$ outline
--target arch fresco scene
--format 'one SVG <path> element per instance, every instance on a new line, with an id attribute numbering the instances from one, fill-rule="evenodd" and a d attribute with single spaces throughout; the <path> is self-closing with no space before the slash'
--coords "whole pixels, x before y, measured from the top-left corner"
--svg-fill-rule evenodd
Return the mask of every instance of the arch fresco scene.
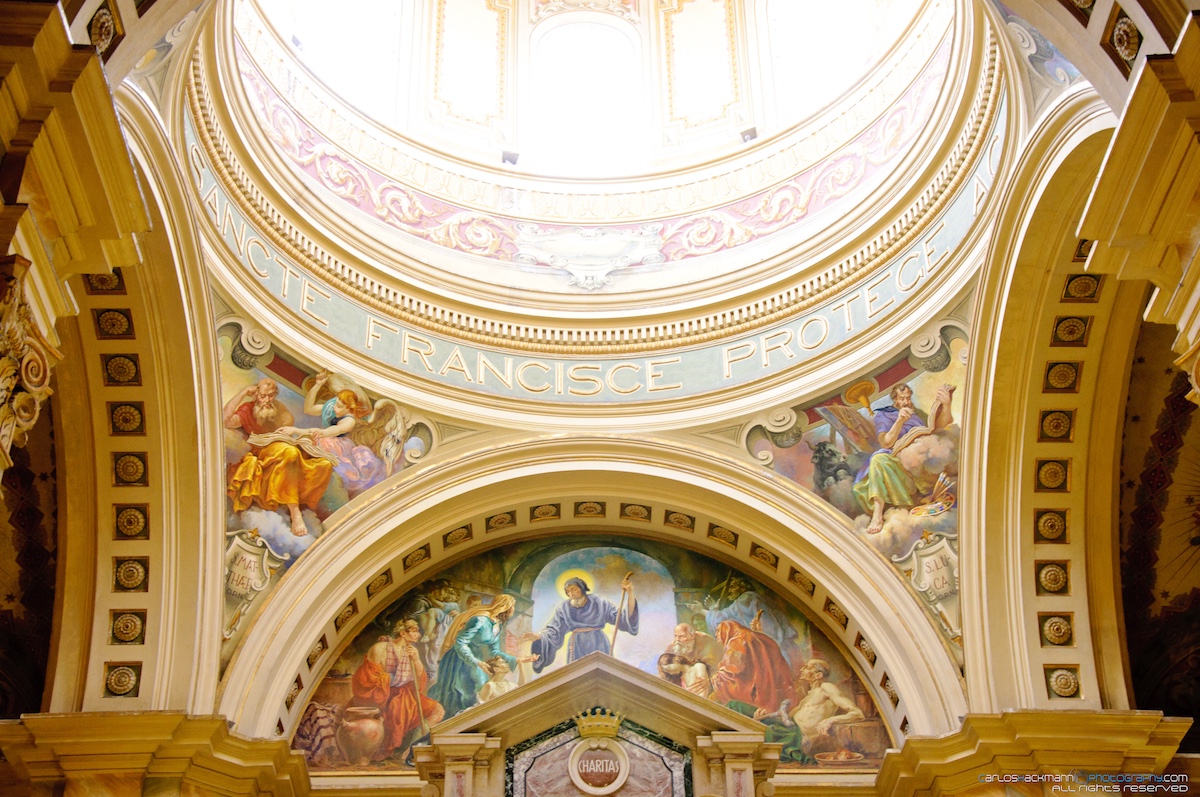
<path id="1" fill-rule="evenodd" d="M 863 681 L 837 646 L 797 608 L 739 569 L 667 543 L 631 538 L 580 534 L 569 538 L 520 542 L 475 555 L 436 574 L 384 607 L 339 653 L 315 689 L 293 736 L 293 747 L 306 755 L 314 771 L 411 769 L 410 745 L 420 742 L 434 724 L 502 696 L 587 655 L 609 655 L 672 684 L 692 696 L 722 704 L 765 723 L 770 740 L 782 743 L 781 767 L 803 770 L 830 764 L 876 768 L 890 742 L 889 732 Z M 571 606 L 567 589 L 585 583 L 582 606 Z M 488 607 L 511 606 L 511 617 L 495 622 Z M 627 576 L 631 591 L 621 588 Z"/>

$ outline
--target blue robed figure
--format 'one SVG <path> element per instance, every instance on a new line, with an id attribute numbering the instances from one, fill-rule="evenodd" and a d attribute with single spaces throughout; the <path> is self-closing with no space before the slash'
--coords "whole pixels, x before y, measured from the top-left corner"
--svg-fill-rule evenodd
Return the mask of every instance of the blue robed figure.
<path id="1" fill-rule="evenodd" d="M 553 615 L 541 632 L 532 635 L 531 653 L 537 656 L 533 665 L 534 671 L 539 673 L 553 662 L 569 632 L 571 636 L 567 649 L 567 664 L 596 651 L 611 653 L 610 643 L 604 631 L 605 625 L 614 625 L 620 630 L 633 635 L 638 634 L 638 610 L 629 574 L 621 583 L 626 596 L 625 604 L 620 610 L 603 597 L 589 595 L 589 588 L 583 580 L 577 577 L 566 580 L 564 587 L 567 600 L 558 606 Z"/>

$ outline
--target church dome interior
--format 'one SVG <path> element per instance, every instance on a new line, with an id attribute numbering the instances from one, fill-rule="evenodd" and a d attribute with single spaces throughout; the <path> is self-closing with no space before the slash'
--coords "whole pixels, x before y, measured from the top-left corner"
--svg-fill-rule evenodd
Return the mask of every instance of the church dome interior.
<path id="1" fill-rule="evenodd" d="M 1181 794 L 1199 777 L 1200 495 L 1198 209 L 1200 166 L 1190 120 L 1200 113 L 1200 3 L 1153 0 L 369 0 L 333 6 L 308 0 L 0 0 L 0 273 L 0 791 L 17 795 L 406 795 L 410 797 L 757 797 L 1022 794 L 1089 783 L 1146 785 Z"/>

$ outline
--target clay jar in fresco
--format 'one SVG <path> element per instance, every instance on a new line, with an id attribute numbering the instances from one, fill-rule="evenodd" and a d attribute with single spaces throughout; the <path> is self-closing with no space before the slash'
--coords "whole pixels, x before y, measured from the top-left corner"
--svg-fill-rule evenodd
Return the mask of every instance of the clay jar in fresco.
<path id="1" fill-rule="evenodd" d="M 337 742 L 348 763 L 361 766 L 369 763 L 382 744 L 385 733 L 383 722 L 378 709 L 373 707 L 352 707 L 345 708 L 335 733 Z"/>

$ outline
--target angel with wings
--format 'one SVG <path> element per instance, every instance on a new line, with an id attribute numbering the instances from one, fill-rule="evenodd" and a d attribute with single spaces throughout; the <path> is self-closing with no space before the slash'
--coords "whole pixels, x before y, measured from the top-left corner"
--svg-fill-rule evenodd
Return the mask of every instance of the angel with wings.
<path id="1" fill-rule="evenodd" d="M 410 421 L 407 411 L 391 399 L 381 399 L 372 404 L 362 388 L 345 378 L 325 370 L 314 376 L 305 396 L 305 414 L 321 417 L 321 428 L 281 427 L 277 431 L 300 439 L 309 438 L 321 450 L 335 459 L 334 472 L 339 475 L 348 494 L 352 497 L 390 475 L 403 458 L 403 448 Z"/>
<path id="2" fill-rule="evenodd" d="M 248 411 L 250 397 L 261 385 L 235 397 L 227 408 L 226 428 L 238 428 L 245 434 L 250 450 L 231 470 L 227 491 L 237 512 L 255 505 L 271 511 L 287 507 L 293 534 L 303 537 L 309 534 L 302 515 L 302 507 L 318 512 L 334 475 L 339 477 L 350 499 L 403 467 L 405 456 L 404 446 L 412 423 L 409 413 L 393 400 L 381 399 L 372 404 L 362 388 L 345 378 L 324 370 L 308 380 L 304 412 L 321 418 L 320 428 L 291 426 L 292 416 L 286 410 L 273 416 L 276 423 L 282 420 L 285 425 L 255 421 Z M 268 397 L 273 401 L 278 389 L 273 380 L 267 379 Z"/>

